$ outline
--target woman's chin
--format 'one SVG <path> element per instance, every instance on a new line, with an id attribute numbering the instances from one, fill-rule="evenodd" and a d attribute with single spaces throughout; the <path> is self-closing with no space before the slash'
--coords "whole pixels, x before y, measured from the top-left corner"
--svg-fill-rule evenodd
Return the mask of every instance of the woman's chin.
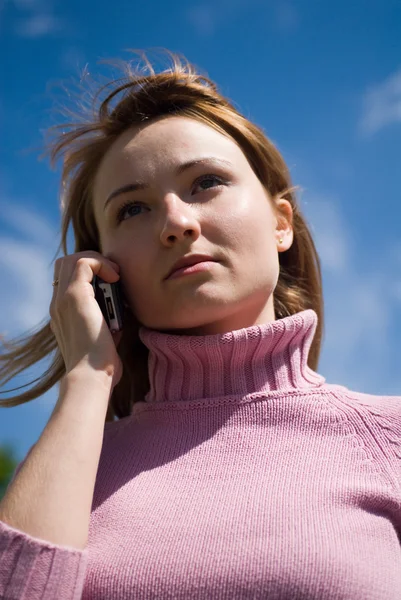
<path id="1" fill-rule="evenodd" d="M 147 327 L 165 333 L 176 335 L 212 335 L 220 333 L 224 333 L 231 330 L 236 320 L 235 315 L 231 315 L 226 313 L 222 315 L 222 311 L 214 311 L 209 307 L 206 311 L 202 310 L 197 311 L 194 309 L 188 310 L 186 318 L 183 318 L 182 314 L 178 315 L 175 319 L 170 318 L 163 321 L 148 321 Z"/>

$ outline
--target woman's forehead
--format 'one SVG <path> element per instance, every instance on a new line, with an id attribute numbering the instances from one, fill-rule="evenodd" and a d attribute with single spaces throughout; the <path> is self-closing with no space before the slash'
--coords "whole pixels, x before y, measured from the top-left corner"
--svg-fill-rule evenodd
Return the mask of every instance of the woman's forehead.
<path id="1" fill-rule="evenodd" d="M 163 146 L 163 152 L 186 151 L 212 150 L 213 146 L 217 144 L 219 148 L 229 151 L 239 147 L 229 136 L 218 131 L 212 126 L 188 117 L 174 116 L 153 121 L 147 124 L 133 127 L 124 132 L 112 145 L 107 154 L 121 154 L 127 156 L 145 151 L 156 154 L 160 153 Z"/>
<path id="2" fill-rule="evenodd" d="M 135 178 L 146 177 L 151 178 L 157 176 L 159 170 L 174 170 L 182 163 L 202 158 L 211 157 L 225 159 L 236 166 L 246 163 L 246 159 L 236 142 L 207 125 L 186 117 L 171 117 L 127 130 L 118 138 L 104 156 L 98 170 L 95 183 L 95 188 L 103 188 L 107 181 L 125 177 L 128 169 L 130 176 Z"/>

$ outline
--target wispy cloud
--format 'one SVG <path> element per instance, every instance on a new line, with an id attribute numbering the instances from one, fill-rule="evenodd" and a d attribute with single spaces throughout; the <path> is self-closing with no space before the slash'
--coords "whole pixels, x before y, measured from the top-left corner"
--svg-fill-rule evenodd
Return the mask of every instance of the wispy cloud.
<path id="1" fill-rule="evenodd" d="M 29 38 L 36 38 L 56 34 L 63 30 L 64 26 L 62 20 L 49 14 L 37 14 L 23 20 L 16 25 L 16 32 L 20 37 Z"/>
<path id="2" fill-rule="evenodd" d="M 291 33 L 295 31 L 299 28 L 300 24 L 300 15 L 296 8 L 295 8 L 293 4 L 285 0 L 278 0 L 275 5 L 275 22 L 276 26 L 279 31 L 287 33 Z"/>
<path id="3" fill-rule="evenodd" d="M 320 259 L 325 268 L 332 274 L 341 275 L 346 272 L 349 267 L 349 263 L 351 252 L 350 244 L 351 244 L 348 228 L 344 222 L 341 213 L 335 200 L 326 198 L 312 204 L 313 207 L 311 215 L 314 239 L 319 252 Z"/>
<path id="4" fill-rule="evenodd" d="M 324 200 L 308 193 L 308 203 L 303 209 L 311 226 L 318 253 L 322 262 L 324 290 L 326 324 L 322 358 L 322 372 L 330 383 L 336 383 L 369 393 L 385 393 L 383 384 L 387 384 L 387 393 L 401 393 L 397 388 L 397 382 L 391 381 L 389 366 L 395 353 L 394 326 L 398 319 L 401 299 L 401 261 L 397 254 L 397 240 L 390 241 L 387 247 L 382 250 L 384 254 L 380 269 L 375 267 L 361 269 L 357 262 L 357 249 L 353 242 L 352 225 L 344 220 L 340 207 L 339 199 L 330 197 Z M 376 254 L 379 249 L 371 248 L 371 252 Z"/>
<path id="5" fill-rule="evenodd" d="M 46 247 L 50 244 L 55 244 L 57 236 L 53 226 L 42 216 L 29 209 L 25 203 L 16 204 L 14 200 L 13 204 L 0 203 L 1 216 L 1 220 L 16 231 L 32 240 L 41 246 Z"/>
<path id="6" fill-rule="evenodd" d="M 219 17 L 218 10 L 210 4 L 201 4 L 199 5 L 190 7 L 187 11 L 187 20 L 193 27 L 198 34 L 204 36 L 208 36 L 213 35 L 218 24 Z"/>
<path id="7" fill-rule="evenodd" d="M 67 34 L 67 23 L 53 12 L 53 0 L 8 0 L 0 0 L 0 13 L 3 12 L 1 25 L 6 25 L 7 29 L 14 32 L 17 36 L 29 39 L 34 39 L 62 33 Z M 15 10 L 7 15 L 7 7 L 13 5 Z M 7 18 L 11 19 L 11 23 L 6 23 Z M 18 15 L 14 16 L 15 11 Z"/>
<path id="8" fill-rule="evenodd" d="M 248 4 L 243 0 L 217 0 L 214 2 L 205 2 L 192 6 L 186 10 L 186 20 L 190 23 L 199 35 L 206 36 L 211 36 L 226 22 L 234 19 L 245 10 L 249 9 L 251 5 L 259 0 L 249 0 Z"/>
<path id="9" fill-rule="evenodd" d="M 26 330 L 36 326 L 47 316 L 51 298 L 51 277 L 48 267 L 48 254 L 36 245 L 28 242 L 17 242 L 12 237 L 1 236 L 0 241 L 0 274 L 2 271 L 2 282 L 6 281 L 10 284 L 2 294 L 3 314 L 8 315 L 7 321 L 0 322 L 1 330 L 10 333 L 10 330 Z"/>
<path id="10" fill-rule="evenodd" d="M 374 86 L 368 88 L 363 98 L 363 110 L 361 119 L 359 125 L 360 132 L 364 135 L 370 135 L 393 123 L 401 123 L 401 68 L 382 82 Z"/>
<path id="11" fill-rule="evenodd" d="M 207 1 L 196 4 L 187 9 L 186 13 L 186 19 L 199 35 L 207 37 L 211 36 L 226 23 L 237 19 L 259 5 L 259 11 L 266 10 L 266 7 L 261 0 L 216 0 L 214 1 Z M 287 0 L 274 0 L 267 9 L 271 14 L 270 20 L 274 27 L 281 32 L 292 32 L 298 28 L 300 21 L 300 17 L 298 12 L 292 3 Z"/>
<path id="12" fill-rule="evenodd" d="M 5 203 L 1 205 L 1 222 L 6 224 L 11 229 L 10 233 L 0 235 L 0 280 L 7 283 L 2 288 L 1 300 L 0 331 L 11 336 L 36 326 L 49 315 L 49 308 L 52 295 L 52 283 L 53 268 L 51 263 L 58 244 L 57 233 L 52 226 L 44 217 L 21 205 L 14 202 L 12 207 Z"/>
<path id="13" fill-rule="evenodd" d="M 31 10 L 36 12 L 45 10 L 45 9 L 48 4 L 48 0 L 12 0 L 15 7 L 20 10 Z"/>
<path id="14" fill-rule="evenodd" d="M 8 199 L 0 202 L 0 280 L 2 284 L 0 298 L 0 332 L 7 340 L 23 335 L 50 318 L 49 310 L 53 292 L 52 282 L 54 271 L 53 259 L 59 243 L 59 231 L 44 215 L 29 207 L 29 203 L 20 198 L 10 198 L 1 185 L 1 197 Z M 49 358 L 38 363 L 6 385 L 6 389 L 13 388 L 43 375 L 44 371 L 50 365 Z M 35 401 L 35 406 L 40 407 L 49 416 L 57 398 L 57 392 L 53 388 Z M 24 413 L 27 419 L 40 418 L 27 407 Z"/>
<path id="15" fill-rule="evenodd" d="M 70 45 L 61 53 L 60 58 L 60 63 L 63 68 L 74 71 L 76 73 L 82 70 L 87 62 L 85 55 L 80 47 L 74 45 Z"/>

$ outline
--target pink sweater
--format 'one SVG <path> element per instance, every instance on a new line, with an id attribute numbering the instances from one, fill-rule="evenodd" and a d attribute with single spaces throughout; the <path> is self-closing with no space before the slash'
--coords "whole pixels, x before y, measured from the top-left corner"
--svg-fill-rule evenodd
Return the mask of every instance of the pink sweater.
<path id="1" fill-rule="evenodd" d="M 60 546 L 27 535 L 0 522 L 0 598 L 10 600 L 145 600 L 158 599 L 379 600 L 401 600 L 401 397 L 382 397 L 353 392 L 344 387 L 325 383 L 325 379 L 307 367 L 307 355 L 318 323 L 315 311 L 307 310 L 284 319 L 223 334 L 204 336 L 178 336 L 141 329 L 141 340 L 150 349 L 149 370 L 151 389 L 144 401 L 135 405 L 131 416 L 106 425 L 93 502 L 88 545 L 84 551 Z"/>

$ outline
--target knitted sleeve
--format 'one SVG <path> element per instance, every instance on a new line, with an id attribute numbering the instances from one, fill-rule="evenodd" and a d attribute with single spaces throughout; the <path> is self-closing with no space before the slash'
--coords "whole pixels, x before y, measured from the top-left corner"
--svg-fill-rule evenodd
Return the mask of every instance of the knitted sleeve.
<path id="1" fill-rule="evenodd" d="M 401 540 L 401 396 L 378 396 L 350 391 L 342 388 L 340 393 L 335 394 L 337 398 L 340 398 L 355 409 L 364 423 L 363 434 L 365 441 L 369 438 L 373 443 L 375 448 L 374 459 L 379 466 L 386 479 L 388 489 L 392 490 L 391 496 L 392 500 L 387 506 L 387 510 L 391 513 Z M 362 437 L 362 429 L 358 433 Z"/>
<path id="2" fill-rule="evenodd" d="M 6 600 L 81 600 L 88 559 L 88 551 L 65 546 L 60 546 L 31 536 L 0 521 L 0 598 Z M 14 479 L 27 457 L 16 468 L 13 478 Z"/>

